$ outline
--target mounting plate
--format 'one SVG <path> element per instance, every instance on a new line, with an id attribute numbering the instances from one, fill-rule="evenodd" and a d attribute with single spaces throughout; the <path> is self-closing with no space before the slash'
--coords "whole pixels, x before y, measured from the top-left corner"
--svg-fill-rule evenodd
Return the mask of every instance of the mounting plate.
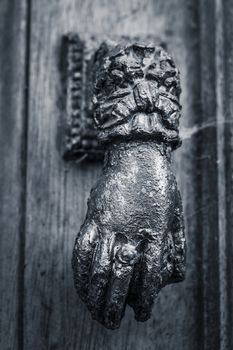
<path id="1" fill-rule="evenodd" d="M 134 37 L 130 38 L 125 36 L 111 38 L 107 37 L 98 37 L 94 36 L 83 39 L 76 33 L 70 33 L 62 37 L 62 60 L 63 88 L 65 100 L 65 129 L 65 148 L 63 156 L 67 160 L 81 161 L 85 159 L 90 160 L 99 160 L 103 159 L 104 151 L 103 145 L 98 143 L 93 117 L 93 104 L 92 100 L 94 83 L 98 60 L 95 55 L 101 55 L 101 46 L 104 51 L 104 43 L 128 42 L 149 41 L 155 43 L 166 48 L 166 45 L 157 38 L 151 36 L 143 37 Z"/>

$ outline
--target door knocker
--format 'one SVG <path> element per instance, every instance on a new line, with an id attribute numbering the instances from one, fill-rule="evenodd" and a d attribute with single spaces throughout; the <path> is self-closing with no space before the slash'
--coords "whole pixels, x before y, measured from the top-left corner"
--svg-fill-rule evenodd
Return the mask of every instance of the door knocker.
<path id="1" fill-rule="evenodd" d="M 99 321 L 107 328 L 114 329 L 119 327 L 127 304 L 133 308 L 136 320 L 145 321 L 150 318 L 154 301 L 160 289 L 167 284 L 184 280 L 185 271 L 185 242 L 183 213 L 180 195 L 170 162 L 171 152 L 181 145 L 178 129 L 181 107 L 179 102 L 180 88 L 179 72 L 175 66 L 173 60 L 162 47 L 137 43 L 121 45 L 108 44 L 104 43 L 93 57 L 93 106 L 97 137 L 105 153 L 103 171 L 96 185 L 92 190 L 88 202 L 87 216 L 78 234 L 74 248 L 72 262 L 75 286 L 80 297 L 86 304 L 93 318 Z"/>

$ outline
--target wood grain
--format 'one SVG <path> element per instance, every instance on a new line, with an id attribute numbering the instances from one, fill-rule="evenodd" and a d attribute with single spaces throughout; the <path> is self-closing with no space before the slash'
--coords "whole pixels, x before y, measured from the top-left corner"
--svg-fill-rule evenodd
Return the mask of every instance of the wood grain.
<path id="1" fill-rule="evenodd" d="M 223 250 L 221 246 L 220 247 L 223 264 L 222 277 L 223 284 L 222 289 L 224 292 L 221 299 L 223 326 L 221 337 L 226 348 L 233 349 L 233 265 L 232 261 L 233 251 L 233 176 L 232 178 L 233 170 L 233 108 L 233 63 L 232 59 L 233 55 L 233 44 L 232 40 L 233 30 L 232 22 L 233 10 L 233 2 L 229 0 L 222 2 L 221 12 L 222 10 L 222 47 L 221 45 L 219 55 L 222 59 L 222 64 L 221 68 L 222 76 L 222 92 L 221 99 L 222 103 L 223 135 L 223 148 L 222 153 L 224 154 L 222 187 L 224 187 L 224 191 L 220 192 L 223 197 L 222 201 L 226 205 L 222 208 L 225 209 L 223 220 L 223 228 L 222 235 L 224 238 Z"/>
<path id="2" fill-rule="evenodd" d="M 26 1 L 12 1 L 2 0 L 0 6 L 0 82 L 0 157 L 1 161 L 0 182 L 0 226 L 1 230 L 0 241 L 0 348 L 6 350 L 19 349 L 22 341 L 22 321 L 23 267 L 23 263 L 22 259 L 23 249 L 25 202 L 25 143 L 26 139 L 25 130 L 26 126 L 25 103 L 25 68 L 26 42 L 27 8 Z"/>
<path id="3" fill-rule="evenodd" d="M 203 321 L 202 348 L 207 349 L 218 349 L 223 350 L 232 348 L 232 285 L 233 280 L 232 269 L 232 183 L 232 80 L 232 17 L 233 9 L 232 2 L 219 0 L 211 1 L 199 1 L 200 27 L 200 79 L 201 119 L 202 129 L 200 133 L 200 151 L 201 157 L 199 166 L 201 170 L 199 191 L 200 203 L 203 209 L 200 221 L 202 248 L 202 284 Z"/>
<path id="4" fill-rule="evenodd" d="M 200 209 L 196 205 L 196 148 L 192 132 L 198 119 L 195 108 L 198 89 L 196 74 L 198 70 L 197 51 L 197 37 L 195 8 L 192 2 L 183 0 L 155 1 L 114 1 L 104 0 L 86 1 L 65 0 L 38 1 L 32 0 L 31 17 L 30 62 L 30 93 L 28 143 L 26 244 L 25 249 L 25 329 L 24 348 L 37 350 L 50 349 L 80 349 L 108 349 L 112 350 L 121 349 L 199 349 L 201 307 L 199 299 L 200 281 L 200 258 L 198 246 L 200 243 L 195 230 Z M 63 105 L 59 66 L 61 36 L 69 31 L 78 31 L 81 35 L 110 33 L 120 35 L 155 34 L 168 43 L 169 49 L 181 70 L 183 91 L 182 98 L 183 105 L 182 132 L 184 139 L 184 147 L 176 153 L 174 164 L 183 196 L 189 248 L 187 277 L 185 282 L 165 288 L 157 300 L 151 320 L 142 324 L 134 320 L 132 311 L 128 309 L 120 330 L 109 331 L 90 319 L 89 314 L 77 297 L 73 285 L 70 261 L 75 236 L 84 218 L 88 194 L 100 171 L 100 166 L 66 163 L 61 159 L 61 132 L 63 116 Z"/>
<path id="5" fill-rule="evenodd" d="M 218 223 L 219 219 L 218 200 L 218 158 L 217 149 L 218 145 L 217 134 L 217 115 L 216 111 L 217 107 L 216 92 L 216 54 L 215 47 L 216 29 L 214 17 L 215 17 L 215 4 L 211 1 L 200 1 L 200 78 L 201 116 L 201 125 L 204 126 L 200 134 L 200 153 L 202 157 L 200 164 L 201 173 L 199 190 L 201 207 L 203 208 L 200 218 L 201 227 L 200 231 L 202 243 L 202 273 L 203 293 L 202 297 L 203 303 L 203 349 L 220 349 L 220 337 L 219 286 L 219 278 L 218 271 L 219 261 L 218 257 L 219 243 L 219 228 Z"/>

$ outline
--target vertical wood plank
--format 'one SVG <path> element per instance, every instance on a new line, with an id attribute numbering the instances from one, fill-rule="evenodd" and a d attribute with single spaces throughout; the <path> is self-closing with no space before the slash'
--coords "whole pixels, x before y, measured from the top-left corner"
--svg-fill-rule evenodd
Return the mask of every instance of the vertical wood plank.
<path id="1" fill-rule="evenodd" d="M 219 277 L 219 229 L 218 174 L 218 146 L 217 123 L 216 79 L 216 34 L 215 11 L 215 2 L 201 0 L 199 4 L 200 24 L 200 80 L 201 114 L 201 121 L 202 129 L 200 135 L 200 151 L 201 159 L 199 165 L 201 169 L 199 193 L 202 210 L 200 217 L 202 248 L 202 272 L 203 292 L 202 296 L 203 304 L 203 332 L 202 336 L 203 342 L 203 348 L 207 350 L 220 348 L 220 306 L 219 302 L 220 298 Z"/>
<path id="2" fill-rule="evenodd" d="M 199 96 L 197 74 L 200 65 L 196 59 L 199 39 L 196 23 L 195 7 L 191 0 L 147 1 L 72 0 L 43 0 L 39 2 L 32 0 L 31 16 L 29 129 L 28 133 L 27 200 L 25 263 L 25 329 L 24 348 L 37 350 L 50 349 L 80 349 L 113 349 L 199 349 L 201 309 L 200 300 L 200 240 L 196 231 L 200 209 L 196 204 L 198 181 L 196 174 L 196 146 L 194 142 L 198 119 L 196 104 Z M 166 287 L 161 293 L 155 305 L 153 316 L 148 322 L 141 324 L 134 321 L 132 311 L 128 309 L 120 329 L 116 331 L 109 331 L 90 319 L 89 313 L 76 296 L 73 284 L 70 262 L 75 236 L 84 218 L 89 191 L 99 174 L 99 166 L 65 163 L 61 157 L 61 133 L 63 108 L 62 91 L 59 73 L 60 36 L 72 30 L 85 34 L 107 34 L 105 33 L 132 35 L 155 34 L 168 43 L 169 49 L 181 70 L 183 91 L 182 98 L 184 107 L 181 129 L 185 145 L 175 154 L 175 166 L 183 197 L 189 249 L 187 277 L 184 283 Z"/>
<path id="3" fill-rule="evenodd" d="M 202 268 L 203 288 L 202 292 L 203 308 L 203 349 L 219 349 L 223 350 L 232 348 L 232 284 L 233 280 L 232 267 L 232 156 L 232 93 L 233 89 L 232 60 L 233 55 L 232 34 L 232 20 L 233 8 L 232 1 L 214 0 L 200 1 L 199 3 L 200 29 L 200 63 L 201 71 L 200 80 L 202 127 L 200 143 L 200 153 L 202 157 L 200 164 L 201 172 L 200 176 L 201 182 L 199 189 L 201 205 L 204 209 L 200 218 L 202 247 Z"/>
<path id="4" fill-rule="evenodd" d="M 223 118 L 224 146 L 223 151 L 225 156 L 225 160 L 223 173 L 225 177 L 224 181 L 225 191 L 225 233 L 225 244 L 223 253 L 225 265 L 224 275 L 225 283 L 223 287 L 225 290 L 223 304 L 223 309 L 225 325 L 224 329 L 225 333 L 223 335 L 226 346 L 225 348 L 233 349 L 233 262 L 232 258 L 233 254 L 233 175 L 232 177 L 233 171 L 233 44 L 232 40 L 233 34 L 232 18 L 233 14 L 233 1 L 227 0 L 222 2 L 222 33 L 223 49 L 221 52 L 221 56 L 223 60 L 223 64 L 222 68 L 223 72 L 223 93 L 222 97 L 223 113 Z"/>
<path id="5" fill-rule="evenodd" d="M 13 1 L 2 0 L 0 6 L 0 81 L 0 157 L 1 161 L 0 182 L 0 225 L 1 229 L 0 240 L 0 337 L 0 348 L 6 350 L 20 349 L 20 345 L 22 338 L 22 301 L 21 294 L 23 291 L 22 285 L 23 279 L 23 263 L 22 258 L 23 246 L 24 224 L 25 180 L 24 176 L 25 172 L 25 123 L 26 119 L 25 114 L 25 68 L 26 46 L 27 11 L 27 1 Z"/>

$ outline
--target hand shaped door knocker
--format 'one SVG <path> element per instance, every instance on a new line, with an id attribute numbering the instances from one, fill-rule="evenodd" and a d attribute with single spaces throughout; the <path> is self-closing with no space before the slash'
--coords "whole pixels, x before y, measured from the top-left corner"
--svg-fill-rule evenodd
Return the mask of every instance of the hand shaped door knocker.
<path id="1" fill-rule="evenodd" d="M 179 73 L 172 59 L 163 48 L 135 43 L 130 45 L 107 48 L 104 57 L 98 63 L 98 68 L 95 73 L 94 98 L 94 117 L 98 133 L 98 138 L 105 146 L 105 158 L 103 172 L 89 198 L 87 215 L 75 242 L 72 261 L 76 289 L 80 297 L 86 304 L 93 318 L 99 321 L 107 328 L 114 329 L 119 327 L 127 303 L 134 309 L 136 321 L 145 321 L 150 318 L 154 301 L 161 288 L 167 284 L 184 280 L 185 271 L 185 241 L 183 215 L 180 194 L 170 164 L 171 151 L 181 145 L 178 129 L 181 107 L 179 103 L 180 87 Z"/>

